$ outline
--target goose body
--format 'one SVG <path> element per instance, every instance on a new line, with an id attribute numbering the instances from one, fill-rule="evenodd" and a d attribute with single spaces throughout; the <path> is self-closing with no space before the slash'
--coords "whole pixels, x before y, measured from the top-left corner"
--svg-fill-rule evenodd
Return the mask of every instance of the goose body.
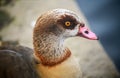
<path id="1" fill-rule="evenodd" d="M 95 40 L 98 39 L 96 35 L 87 28 L 81 20 L 74 12 L 64 9 L 54 9 L 54 10 L 46 12 L 39 17 L 34 28 L 33 33 L 33 42 L 34 50 L 30 49 L 26 47 L 21 46 L 12 48 L 7 47 L 5 48 L 1 48 L 0 53 L 0 57 L 2 57 L 0 60 L 0 78 L 82 78 L 82 76 L 80 66 L 78 61 L 74 56 L 70 50 L 65 46 L 64 45 L 64 40 L 67 38 L 77 36 L 83 37 L 89 39 Z"/>
<path id="2" fill-rule="evenodd" d="M 35 65 L 36 63 L 33 57 L 33 50 L 29 48 L 21 46 L 1 46 L 0 49 L 0 78 L 40 78 L 37 73 L 35 69 Z"/>
<path id="3" fill-rule="evenodd" d="M 43 65 L 40 64 L 40 66 L 39 64 L 37 68 L 38 72 L 41 72 L 40 75 L 41 76 L 44 78 L 81 78 L 82 77 L 82 73 L 80 68 L 80 64 L 78 63 L 78 59 L 74 58 L 76 57 L 70 56 L 68 59 L 60 64 L 53 67 L 47 67 Z"/>

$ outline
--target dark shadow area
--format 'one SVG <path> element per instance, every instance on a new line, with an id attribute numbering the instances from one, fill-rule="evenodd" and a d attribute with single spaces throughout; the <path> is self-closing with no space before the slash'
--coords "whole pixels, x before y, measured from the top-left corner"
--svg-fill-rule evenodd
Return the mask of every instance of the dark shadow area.
<path id="1" fill-rule="evenodd" d="M 8 24 L 14 20 L 14 17 L 11 16 L 9 12 L 4 9 L 8 7 L 7 5 L 13 6 L 15 2 L 16 1 L 18 0 L 0 0 L 0 31 L 3 27 L 8 26 Z"/>
<path id="2" fill-rule="evenodd" d="M 3 10 L 0 10 L 0 31 L 4 26 L 8 26 L 6 25 L 13 21 L 14 18 L 10 16 L 11 15 L 7 12 Z"/>
<path id="3" fill-rule="evenodd" d="M 7 5 L 13 1 L 14 0 L 0 0 L 0 6 L 4 6 Z"/>
<path id="4" fill-rule="evenodd" d="M 95 1 L 91 0 L 93 1 L 87 0 L 76 0 L 79 6 L 86 17 L 89 23 L 92 30 L 99 36 L 100 40 L 101 43 L 104 48 L 109 56 L 113 61 L 116 66 L 116 67 L 120 73 L 120 1 L 118 0 L 103 0 Z"/>

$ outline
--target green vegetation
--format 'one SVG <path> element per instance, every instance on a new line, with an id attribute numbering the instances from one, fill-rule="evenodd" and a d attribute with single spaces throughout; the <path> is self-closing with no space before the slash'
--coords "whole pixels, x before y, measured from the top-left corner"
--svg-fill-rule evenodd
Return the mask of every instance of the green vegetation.
<path id="1" fill-rule="evenodd" d="M 14 0 L 0 0 L 0 6 L 3 6 L 8 4 L 12 2 Z"/>
<path id="2" fill-rule="evenodd" d="M 1 29 L 6 25 L 10 23 L 13 19 L 8 12 L 4 11 L 5 10 L 0 10 L 0 29 Z"/>

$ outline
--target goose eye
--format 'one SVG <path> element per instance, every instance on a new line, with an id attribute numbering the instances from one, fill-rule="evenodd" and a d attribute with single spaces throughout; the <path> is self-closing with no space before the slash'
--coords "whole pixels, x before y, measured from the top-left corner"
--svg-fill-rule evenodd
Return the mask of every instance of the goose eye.
<path id="1" fill-rule="evenodd" d="M 70 26 L 71 24 L 71 22 L 67 21 L 65 23 L 66 26 Z"/>

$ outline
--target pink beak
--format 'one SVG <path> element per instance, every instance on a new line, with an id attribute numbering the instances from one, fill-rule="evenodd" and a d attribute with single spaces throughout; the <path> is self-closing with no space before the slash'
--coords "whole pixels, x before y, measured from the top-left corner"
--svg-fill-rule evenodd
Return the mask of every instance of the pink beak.
<path id="1" fill-rule="evenodd" d="M 98 40 L 98 38 L 95 33 L 94 34 L 91 30 L 84 26 L 80 26 L 78 36 L 81 36 L 88 39 L 93 40 Z"/>

